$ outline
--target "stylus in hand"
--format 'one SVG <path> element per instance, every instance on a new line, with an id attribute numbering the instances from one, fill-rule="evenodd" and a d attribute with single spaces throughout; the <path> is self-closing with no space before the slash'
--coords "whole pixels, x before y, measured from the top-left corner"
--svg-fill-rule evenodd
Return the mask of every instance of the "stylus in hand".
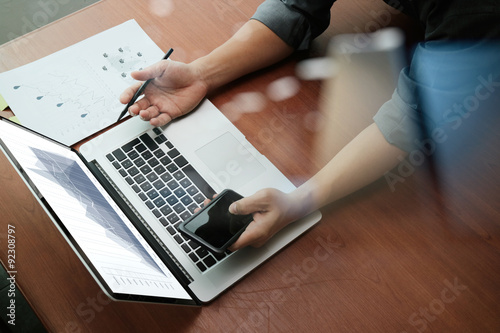
<path id="1" fill-rule="evenodd" d="M 144 91 L 147 86 L 153 79 L 148 79 L 148 80 L 144 82 L 136 92 L 132 98 L 121 113 L 117 121 L 119 121 L 128 111 L 129 107 L 135 103 L 138 98 Z M 167 60 L 173 51 L 172 47 L 165 55 L 162 59 L 163 60 Z"/>

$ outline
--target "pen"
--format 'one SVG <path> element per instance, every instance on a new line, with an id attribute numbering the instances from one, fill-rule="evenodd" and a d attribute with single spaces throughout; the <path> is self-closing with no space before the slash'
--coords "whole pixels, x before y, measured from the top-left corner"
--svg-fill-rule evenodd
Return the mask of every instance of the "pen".
<path id="1" fill-rule="evenodd" d="M 153 79 L 148 79 L 148 80 L 144 82 L 136 92 L 132 98 L 121 113 L 117 121 L 119 121 L 127 112 L 129 107 L 134 104 L 140 95 L 142 94 L 146 87 Z M 162 60 L 166 60 L 170 56 L 173 51 L 172 47 L 169 50 L 162 59 Z"/>

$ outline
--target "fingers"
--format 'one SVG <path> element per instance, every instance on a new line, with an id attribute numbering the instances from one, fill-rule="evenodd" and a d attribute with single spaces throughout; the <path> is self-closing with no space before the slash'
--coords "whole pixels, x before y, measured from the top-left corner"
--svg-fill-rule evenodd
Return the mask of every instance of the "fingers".
<path id="1" fill-rule="evenodd" d="M 261 226 L 259 226 L 257 222 L 254 221 L 249 224 L 244 232 L 240 236 L 235 243 L 230 246 L 229 250 L 233 252 L 250 245 L 254 247 L 259 247 L 263 245 L 270 238 Z"/>
<path id="2" fill-rule="evenodd" d="M 233 214 L 238 215 L 244 215 L 253 213 L 258 212 L 266 211 L 272 201 L 273 194 L 271 189 L 265 189 L 259 191 L 253 195 L 246 197 L 235 202 L 229 207 L 229 211 Z"/>
<path id="3" fill-rule="evenodd" d="M 146 81 L 146 80 L 162 76 L 164 72 L 168 65 L 168 61 L 160 61 L 143 69 L 138 71 L 135 71 L 131 72 L 131 76 L 136 80 L 141 81 Z"/>
<path id="4" fill-rule="evenodd" d="M 131 72 L 131 76 L 136 80 L 140 81 L 144 81 L 158 77 L 162 76 L 164 72 L 168 65 L 168 61 L 160 61 L 139 71 L 135 71 Z M 143 82 L 136 82 L 125 90 L 120 96 L 119 100 L 123 104 L 127 104 L 132 98 Z M 140 109 L 145 109 L 146 107 L 144 104 Z M 138 114 L 138 110 L 134 109 L 132 110 L 137 111 L 135 114 Z"/>
<path id="5" fill-rule="evenodd" d="M 119 100 L 122 104 L 127 104 L 132 98 L 135 93 L 139 88 L 141 86 L 142 82 L 137 82 L 132 85 L 124 90 L 122 94 L 120 95 Z"/>

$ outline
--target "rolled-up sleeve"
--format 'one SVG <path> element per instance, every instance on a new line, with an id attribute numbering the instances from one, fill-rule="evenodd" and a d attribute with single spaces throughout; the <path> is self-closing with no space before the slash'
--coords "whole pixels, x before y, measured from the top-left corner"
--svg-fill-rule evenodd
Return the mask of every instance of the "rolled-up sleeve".
<path id="1" fill-rule="evenodd" d="M 373 118 L 378 127 L 388 142 L 407 152 L 412 151 L 415 147 L 414 141 L 418 136 L 420 128 L 422 125 L 422 116 L 417 98 L 417 84 L 408 75 L 408 67 L 401 71 L 399 78 L 397 88 L 394 92 L 391 99 L 382 105 L 382 106 Z"/>
<path id="2" fill-rule="evenodd" d="M 307 49 L 310 45 L 311 41 L 325 31 L 330 22 L 330 10 L 335 0 L 316 0 L 312 1 L 290 0 L 265 0 L 257 9 L 252 18 L 263 23 L 286 43 L 295 49 L 300 50 Z"/>

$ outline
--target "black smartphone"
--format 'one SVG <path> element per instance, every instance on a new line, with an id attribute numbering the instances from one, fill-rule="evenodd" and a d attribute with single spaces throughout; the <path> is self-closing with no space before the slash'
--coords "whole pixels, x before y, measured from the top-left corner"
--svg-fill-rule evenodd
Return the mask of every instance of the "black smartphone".
<path id="1" fill-rule="evenodd" d="M 226 189 L 220 193 L 207 205 L 188 219 L 179 225 L 179 230 L 186 235 L 216 253 L 223 253 L 232 244 L 233 244 L 253 219 L 252 214 L 246 215 L 234 215 L 229 212 L 229 206 L 234 202 L 242 198 L 241 195 L 232 190 Z"/>

